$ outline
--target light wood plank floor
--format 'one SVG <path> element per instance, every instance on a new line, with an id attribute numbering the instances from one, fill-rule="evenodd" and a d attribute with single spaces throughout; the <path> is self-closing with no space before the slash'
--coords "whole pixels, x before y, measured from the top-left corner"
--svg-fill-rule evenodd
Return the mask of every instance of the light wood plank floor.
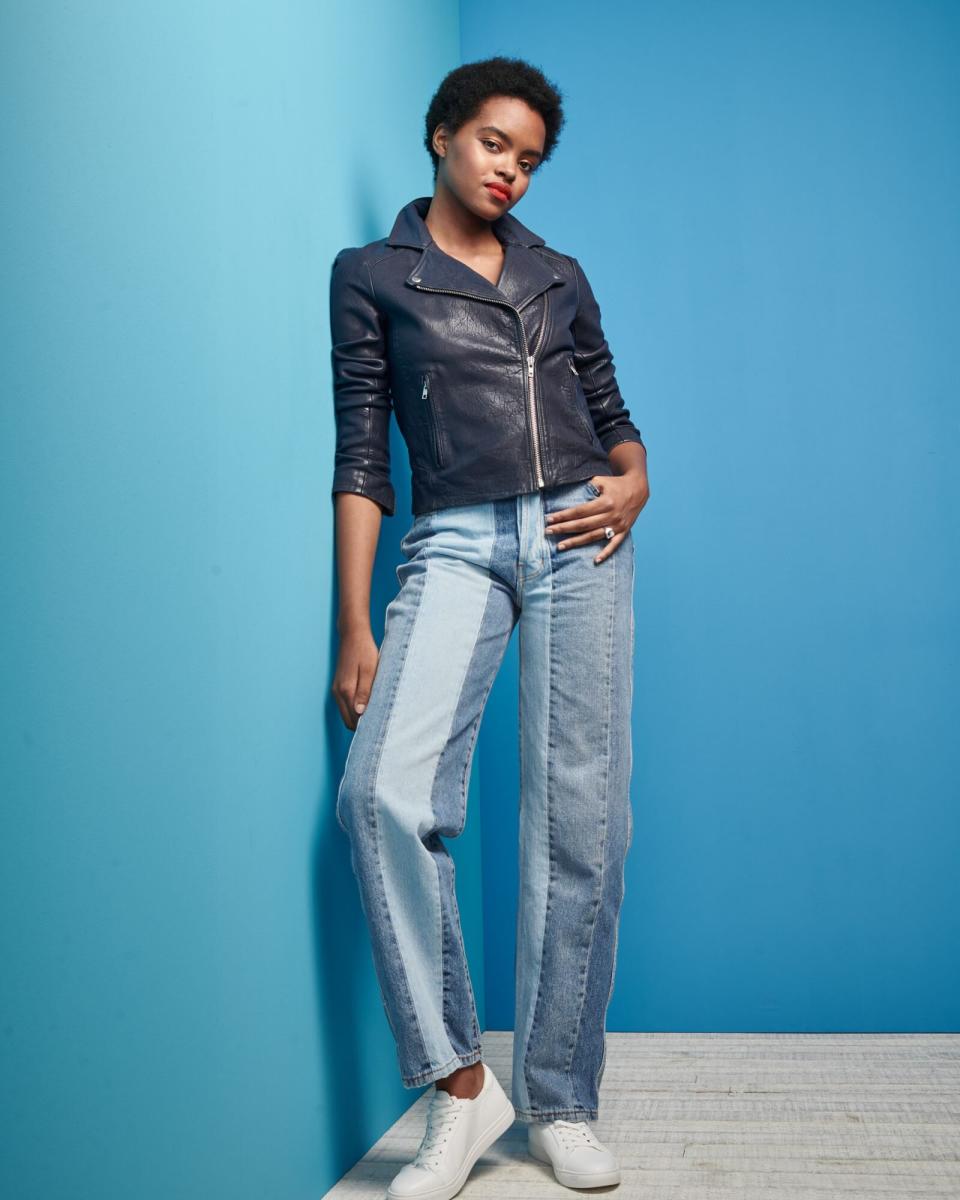
<path id="1" fill-rule="evenodd" d="M 624 1178 L 618 1187 L 581 1190 L 573 1194 L 682 1200 L 906 1200 L 916 1197 L 960 1198 L 960 1034 L 642 1034 L 610 1033 L 596 1134 L 618 1154 Z M 572 1193 L 554 1180 L 551 1169 L 526 1153 L 526 1126 L 518 1121 L 479 1159 L 459 1197 L 529 1200 Z M 335 1200 L 380 1200 L 392 1176 L 414 1156 L 424 1131 L 430 1087 L 327 1196 Z M 483 1037 L 486 1060 L 510 1095 L 511 1032 L 487 1032 Z"/>

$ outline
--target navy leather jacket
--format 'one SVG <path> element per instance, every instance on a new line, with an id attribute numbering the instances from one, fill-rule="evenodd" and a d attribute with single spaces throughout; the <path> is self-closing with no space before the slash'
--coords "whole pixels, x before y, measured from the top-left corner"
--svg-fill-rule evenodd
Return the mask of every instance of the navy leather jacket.
<path id="1" fill-rule="evenodd" d="M 643 443 L 620 394 L 598 304 L 578 260 L 553 249 L 507 211 L 491 224 L 506 250 L 498 286 L 436 246 L 424 221 L 431 197 L 419 197 L 401 208 L 389 236 L 360 247 L 345 247 L 336 256 L 331 273 L 330 312 L 337 435 L 332 490 L 365 494 L 391 516 L 397 507 L 390 472 L 389 420 L 393 410 L 408 450 L 412 475 L 412 512 L 417 515 L 443 507 L 493 500 L 612 472 L 607 452 L 621 440 Z"/>

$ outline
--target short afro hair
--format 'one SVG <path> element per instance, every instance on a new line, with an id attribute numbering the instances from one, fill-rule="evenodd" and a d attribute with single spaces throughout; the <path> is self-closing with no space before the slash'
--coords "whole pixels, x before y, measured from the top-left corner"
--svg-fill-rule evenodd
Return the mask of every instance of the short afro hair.
<path id="1" fill-rule="evenodd" d="M 426 117 L 425 144 L 433 163 L 433 175 L 436 180 L 440 160 L 432 144 L 433 133 L 442 122 L 452 135 L 474 117 L 487 99 L 497 95 L 519 98 L 541 115 L 545 125 L 545 136 L 542 163 L 550 157 L 565 119 L 562 107 L 562 94 L 539 69 L 521 58 L 501 56 L 496 56 L 465 64 L 452 70 L 443 78 L 430 103 Z"/>

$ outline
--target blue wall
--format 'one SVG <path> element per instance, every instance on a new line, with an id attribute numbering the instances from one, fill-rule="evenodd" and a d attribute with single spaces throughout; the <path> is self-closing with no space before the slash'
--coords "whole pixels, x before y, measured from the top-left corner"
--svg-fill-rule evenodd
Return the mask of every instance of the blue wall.
<path id="1" fill-rule="evenodd" d="M 461 43 L 465 61 L 495 52 L 525 53 L 566 90 L 570 117 L 561 145 L 516 212 L 551 243 L 580 257 L 595 284 L 627 400 L 648 444 L 652 499 L 637 521 L 634 830 L 610 1030 L 956 1030 L 960 1025 L 960 851 L 958 683 L 960 679 L 958 366 L 960 11 L 954 3 L 654 3 L 593 5 L 464 0 Z M 512 1029 L 515 892 L 501 855 L 516 837 L 516 718 L 516 644 L 495 687 L 478 750 L 484 787 L 485 861 L 501 882 L 485 891 L 488 1026 Z"/>
<path id="2" fill-rule="evenodd" d="M 458 11 L 448 2 L 353 5 L 286 2 L 58 5 L 21 2 L 2 6 L 3 274 L 3 582 L 5 717 L 0 785 L 5 817 L 0 846 L 2 970 L 0 1193 L 21 1200 L 75 1197 L 280 1198 L 321 1195 L 418 1095 L 401 1087 L 344 837 L 332 812 L 348 736 L 329 691 L 336 647 L 331 473 L 334 434 L 327 307 L 329 268 L 336 249 L 381 235 L 405 200 L 430 188 L 430 162 L 419 129 L 432 87 L 458 60 Z M 468 950 L 482 969 L 477 835 L 458 849 Z M 386 522 L 374 591 L 378 621 L 395 584 L 402 519 Z"/>
<path id="3" fill-rule="evenodd" d="M 596 284 L 627 398 L 649 443 L 653 499 L 638 523 L 635 828 L 610 1029 L 957 1029 L 957 748 L 957 421 L 957 8 L 946 3 L 530 5 L 293 3 L 54 6 L 18 1 L 0 11 L 3 152 L 3 576 L 5 715 L 0 772 L 5 821 L 0 846 L 2 1194 L 31 1197 L 290 1197 L 323 1194 L 419 1093 L 401 1088 L 345 843 L 332 812 L 348 736 L 329 693 L 336 647 L 327 283 L 334 251 L 384 234 L 401 204 L 431 187 L 419 124 L 433 88 L 451 65 L 501 50 L 537 60 L 568 94 L 570 127 L 517 216 L 584 262 Z M 483 1028 L 511 1028 L 514 897 L 503 863 L 516 835 L 516 646 L 497 681 L 482 730 L 466 834 L 451 843 Z M 405 448 L 394 428 L 398 519 L 385 521 L 374 584 L 374 618 L 382 621 L 410 508 Z M 480 833 L 488 872 L 481 906 Z"/>

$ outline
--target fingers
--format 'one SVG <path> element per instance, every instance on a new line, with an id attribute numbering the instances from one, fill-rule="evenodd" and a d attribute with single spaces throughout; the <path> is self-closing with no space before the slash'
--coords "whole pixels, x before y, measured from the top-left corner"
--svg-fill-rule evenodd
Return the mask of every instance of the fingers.
<path id="1" fill-rule="evenodd" d="M 354 678 L 348 681 L 337 678 L 331 686 L 342 720 L 348 728 L 355 732 L 360 717 L 367 708 L 377 667 L 370 669 L 360 665 Z"/>
<path id="2" fill-rule="evenodd" d="M 354 697 L 354 708 L 358 716 L 364 712 L 369 699 L 375 672 L 361 668 L 357 688 Z"/>
<path id="3" fill-rule="evenodd" d="M 605 543 L 604 549 L 595 558 L 594 562 L 600 562 L 610 556 L 626 536 L 628 531 L 615 532 L 613 537 L 607 539 L 604 529 L 590 531 L 577 537 L 570 537 L 558 544 L 557 549 L 564 550 L 596 541 Z"/>
<path id="4" fill-rule="evenodd" d="M 612 538 L 607 538 L 606 530 L 612 526 L 603 526 L 599 529 L 592 528 L 577 536 L 567 536 L 557 544 L 557 550 L 571 550 L 575 546 L 586 546 L 593 541 L 599 541 L 604 542 L 604 547 L 594 558 L 594 563 L 601 563 L 613 553 L 631 530 L 623 529 L 613 534 Z"/>
<path id="5" fill-rule="evenodd" d="M 594 541 L 600 541 L 604 546 L 600 552 L 594 556 L 594 563 L 601 563 L 611 556 L 630 531 L 629 527 L 625 529 L 616 529 L 618 518 L 608 516 L 612 510 L 610 503 L 598 505 L 606 497 L 598 496 L 584 504 L 576 504 L 567 509 L 559 509 L 548 517 L 545 525 L 546 533 L 563 535 L 563 541 L 557 541 L 557 550 L 571 550 L 575 546 L 585 546 Z M 614 532 L 612 538 L 607 538 L 606 530 L 613 528 Z"/>
<path id="6" fill-rule="evenodd" d="M 592 506 L 595 502 L 591 502 L 591 506 L 586 514 L 568 519 L 549 522 L 545 524 L 545 533 L 561 535 L 565 539 L 557 548 L 564 548 L 568 545 L 582 544 L 596 536 L 604 537 L 604 528 L 609 525 L 615 525 L 616 521 L 607 515 L 613 510 L 608 506 L 598 509 Z M 567 510 L 557 510 L 561 513 L 582 513 L 581 505 Z M 583 537 L 575 540 L 569 535 L 589 533 L 591 537 Z"/>
<path id="7" fill-rule="evenodd" d="M 598 564 L 604 561 L 613 554 L 618 546 L 625 540 L 628 531 L 624 531 L 614 535 L 612 539 L 605 539 L 606 545 L 594 558 L 594 562 Z"/>
<path id="8" fill-rule="evenodd" d="M 351 730 L 355 729 L 356 715 L 352 713 L 350 701 L 343 693 L 343 692 L 336 682 L 331 688 L 343 723 Z"/>
<path id="9" fill-rule="evenodd" d="M 597 506 L 603 497 L 598 496 L 592 500 L 566 508 L 557 510 L 548 514 L 545 519 L 545 526 L 548 532 L 559 526 L 567 526 L 571 521 L 588 519 L 596 517 L 598 510 Z"/>

